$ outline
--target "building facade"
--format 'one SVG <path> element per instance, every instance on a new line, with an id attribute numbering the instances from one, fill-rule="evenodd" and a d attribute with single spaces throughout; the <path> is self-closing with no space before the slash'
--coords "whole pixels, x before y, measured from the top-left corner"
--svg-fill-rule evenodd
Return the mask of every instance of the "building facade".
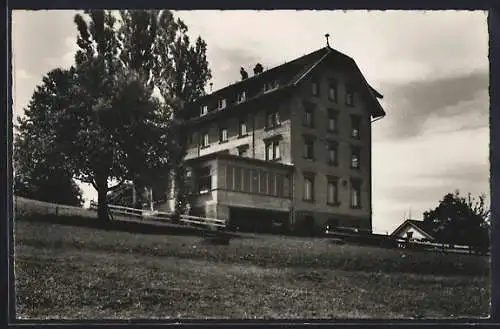
<path id="1" fill-rule="evenodd" d="M 189 208 L 192 214 L 226 220 L 229 227 L 245 230 L 287 230 L 305 233 L 323 229 L 327 224 L 331 227 L 347 227 L 372 232 L 371 183 L 371 123 L 386 115 L 378 100 L 383 96 L 369 86 L 353 59 L 329 47 L 325 47 L 285 64 L 257 74 L 205 96 L 187 107 L 190 114 L 184 129 L 187 136 L 186 162 L 188 166 Z M 173 199 L 158 208 L 164 210 L 173 210 Z"/>

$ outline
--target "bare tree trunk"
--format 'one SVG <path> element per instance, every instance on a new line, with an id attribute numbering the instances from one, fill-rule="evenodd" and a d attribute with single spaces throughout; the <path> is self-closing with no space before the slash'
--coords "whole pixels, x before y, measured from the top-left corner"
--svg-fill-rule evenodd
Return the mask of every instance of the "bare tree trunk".
<path id="1" fill-rule="evenodd" d="M 97 183 L 98 201 L 98 219 L 104 221 L 108 221 L 109 219 L 108 209 L 107 204 L 107 193 L 108 191 L 107 180 L 102 180 L 102 179 Z"/>

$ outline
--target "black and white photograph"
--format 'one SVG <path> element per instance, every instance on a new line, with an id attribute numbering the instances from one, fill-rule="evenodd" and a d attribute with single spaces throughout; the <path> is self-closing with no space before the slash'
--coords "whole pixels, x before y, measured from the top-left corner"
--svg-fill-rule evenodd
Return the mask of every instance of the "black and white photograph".
<path id="1" fill-rule="evenodd" d="M 160 320 L 164 322 L 213 319 L 228 320 L 484 319 L 490 316 L 491 285 L 490 264 L 490 109 L 487 11 L 279 10 L 248 10 L 91 9 L 85 10 L 12 10 L 12 188 L 15 314 L 18 320 Z"/>

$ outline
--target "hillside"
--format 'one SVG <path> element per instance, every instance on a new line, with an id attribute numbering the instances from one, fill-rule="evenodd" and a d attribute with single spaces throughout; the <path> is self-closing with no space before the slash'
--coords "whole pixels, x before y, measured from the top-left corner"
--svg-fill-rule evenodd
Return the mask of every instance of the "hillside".
<path id="1" fill-rule="evenodd" d="M 47 222 L 40 219 L 28 220 L 21 216 L 15 222 L 16 283 L 17 313 L 22 318 L 226 318 L 355 318 L 375 317 L 388 318 L 465 316 L 472 318 L 488 314 L 489 295 L 489 258 L 467 255 L 452 255 L 334 244 L 328 239 L 313 239 L 259 235 L 232 239 L 229 246 L 210 245 L 199 236 L 151 232 L 147 234 L 102 229 Z M 79 218 L 66 218 L 67 223 Z"/>

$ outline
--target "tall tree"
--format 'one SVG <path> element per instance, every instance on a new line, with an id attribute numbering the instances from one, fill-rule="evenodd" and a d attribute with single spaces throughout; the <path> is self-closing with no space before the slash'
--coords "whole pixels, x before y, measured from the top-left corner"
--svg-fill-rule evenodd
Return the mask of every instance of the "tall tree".
<path id="1" fill-rule="evenodd" d="M 70 71 L 55 69 L 43 77 L 43 81 L 36 89 L 28 105 L 24 110 L 26 117 L 18 119 L 17 131 L 14 142 L 14 193 L 19 196 L 50 202 L 77 206 L 81 206 L 82 202 L 81 190 L 73 180 L 71 172 L 64 167 L 65 157 L 59 153 L 52 137 L 54 131 L 51 124 L 61 115 L 61 109 L 69 105 L 67 99 L 59 95 L 67 95 L 71 87 L 71 75 Z"/>
<path id="2" fill-rule="evenodd" d="M 186 105 L 195 101 L 201 96 L 205 94 L 206 83 L 211 79 L 211 73 L 206 56 L 207 46 L 205 41 L 199 36 L 193 45 L 187 33 L 189 29 L 182 20 L 174 18 L 172 12 L 165 10 L 158 13 L 157 19 L 157 26 L 158 36 L 155 41 L 153 52 L 155 56 L 155 64 L 153 68 L 153 78 L 165 102 L 172 110 L 172 126 L 169 132 L 170 147 L 175 188 L 176 212 L 184 212 L 187 201 L 186 168 L 183 160 L 185 156 L 187 139 L 186 130 L 181 128 L 188 116 L 186 112 Z"/>
<path id="3" fill-rule="evenodd" d="M 486 205 L 486 198 L 485 194 L 479 195 L 477 199 L 473 197 L 468 193 L 466 197 L 462 196 L 458 190 L 453 193 L 446 194 L 435 209 L 424 212 L 424 219 L 433 230 L 437 240 L 444 243 L 457 244 L 462 244 L 484 248 L 489 245 L 489 215 L 490 211 Z"/>
<path id="4" fill-rule="evenodd" d="M 50 133 L 44 135 L 51 148 L 64 159 L 63 164 L 78 180 L 92 184 L 98 193 L 98 216 L 102 219 L 108 219 L 106 199 L 108 192 L 120 186 L 125 180 L 130 179 L 144 166 L 154 168 L 163 167 L 168 160 L 163 156 L 167 151 L 166 131 L 168 122 L 163 119 L 169 115 L 160 110 L 159 101 L 152 96 L 152 91 L 139 73 L 124 66 L 118 58 L 119 50 L 119 41 L 116 35 L 115 18 L 110 12 L 102 10 L 93 10 L 74 17 L 79 34 L 77 40 L 79 48 L 75 56 L 75 65 L 68 73 L 68 83 L 71 87 L 63 92 L 54 92 L 54 98 L 58 101 L 47 108 L 46 118 L 27 115 L 32 122 L 31 127 L 45 127 Z M 30 135 L 30 129 L 26 129 L 25 134 Z"/>
<path id="5" fill-rule="evenodd" d="M 148 73 L 147 62 L 148 56 L 139 49 L 125 46 L 119 32 L 113 12 L 101 10 L 85 11 L 88 24 L 82 15 L 76 15 L 75 20 L 79 33 L 77 43 L 80 48 L 75 56 L 77 77 L 73 96 L 74 104 L 72 108 L 74 115 L 69 122 L 80 122 L 77 138 L 79 146 L 72 148 L 74 163 L 72 167 L 77 169 L 76 174 L 84 181 L 91 183 L 98 190 L 99 218 L 107 218 L 106 193 L 118 187 L 126 180 L 133 179 L 146 168 L 151 171 L 159 171 L 168 169 L 169 158 L 168 145 L 169 113 L 152 94 L 153 90 Z M 110 180 L 119 181 L 114 187 L 109 185 Z M 134 53 L 142 53 L 142 57 L 135 56 Z M 131 54 L 127 62 L 127 51 Z M 138 36 L 137 41 L 143 39 Z"/>
<path id="6" fill-rule="evenodd" d="M 46 129 L 48 133 L 43 136 L 49 150 L 63 159 L 62 164 L 75 178 L 93 185 L 98 193 L 98 217 L 104 219 L 108 218 L 106 199 L 108 192 L 120 186 L 124 181 L 141 177 L 155 178 L 155 173 L 166 172 L 174 166 L 179 173 L 183 156 L 183 136 L 180 127 L 184 117 L 183 113 L 184 103 L 193 101 L 202 94 L 205 83 L 210 77 L 205 54 L 207 45 L 199 37 L 193 46 L 186 33 L 188 29 L 182 21 L 174 19 L 171 11 L 121 12 L 122 26 L 118 26 L 115 15 L 106 10 L 89 10 L 75 16 L 75 23 L 78 31 L 77 44 L 79 49 L 75 55 L 75 65 L 65 73 L 67 84 L 71 87 L 61 92 L 53 92 L 55 103 L 48 107 L 46 116 L 28 117 L 29 124 L 23 133 L 28 135 L 34 130 Z M 157 86 L 165 102 L 161 103 L 153 95 L 153 86 Z"/>
<path id="7" fill-rule="evenodd" d="M 185 197 L 185 168 L 182 160 L 185 155 L 185 138 L 182 124 L 187 116 L 183 111 L 186 104 L 194 101 L 205 93 L 205 87 L 211 75 L 206 56 L 206 43 L 199 36 L 193 44 L 187 34 L 188 28 L 181 19 L 176 19 L 170 10 L 158 10 L 138 11 L 122 10 L 120 14 L 122 25 L 120 29 L 120 40 L 122 47 L 120 58 L 126 66 L 140 72 L 144 78 L 148 80 L 149 84 L 157 87 L 164 101 L 162 106 L 167 109 L 163 112 L 171 114 L 168 120 L 172 123 L 168 131 L 169 151 L 176 189 L 177 209 L 182 212 L 186 202 Z M 158 172 L 153 172 L 149 170 L 136 178 L 136 183 L 150 184 L 160 176 Z"/>

